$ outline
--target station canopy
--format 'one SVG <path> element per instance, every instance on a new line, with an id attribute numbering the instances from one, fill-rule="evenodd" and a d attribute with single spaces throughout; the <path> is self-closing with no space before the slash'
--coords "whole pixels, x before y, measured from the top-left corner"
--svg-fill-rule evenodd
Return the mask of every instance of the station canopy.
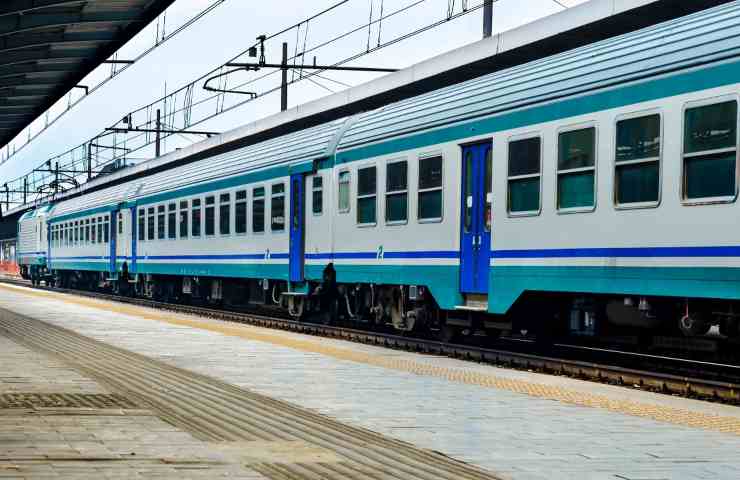
<path id="1" fill-rule="evenodd" d="M 0 146 L 4 146 L 41 114 L 45 111 L 167 8 L 175 0 L 1 0 L 0 5 Z"/>

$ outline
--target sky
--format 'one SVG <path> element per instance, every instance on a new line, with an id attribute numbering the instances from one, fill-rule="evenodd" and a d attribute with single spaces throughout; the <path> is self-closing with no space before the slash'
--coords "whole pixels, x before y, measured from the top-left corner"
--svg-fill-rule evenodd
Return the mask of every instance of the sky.
<path id="1" fill-rule="evenodd" d="M 205 17 L 165 43 L 86 97 L 0 167 L 0 183 L 18 177 L 50 158 L 85 142 L 107 127 L 115 124 L 126 114 L 153 101 L 216 68 L 253 44 L 258 35 L 278 32 L 335 4 L 337 0 L 295 0 L 273 1 L 226 0 Z M 401 69 L 480 39 L 482 35 L 482 10 L 478 10 L 426 32 L 354 60 L 350 65 Z M 339 8 L 301 27 L 267 42 L 266 55 L 268 62 L 279 63 L 282 41 L 289 42 L 289 52 L 293 55 L 296 44 L 310 48 L 368 21 L 372 4 L 373 18 L 378 18 L 382 4 L 385 13 L 415 3 L 419 0 L 351 0 Z M 364 29 L 315 52 L 319 64 L 332 63 L 376 45 L 419 27 L 444 18 L 449 4 L 454 4 L 454 12 L 460 12 L 462 0 L 425 0 L 418 5 L 383 22 L 379 33 L 377 24 L 369 31 Z M 494 33 L 502 32 L 562 10 L 555 0 L 498 0 L 494 5 Z M 304 80 L 289 89 L 289 108 L 368 81 L 382 74 L 331 72 L 316 78 L 320 85 Z M 166 23 L 162 18 L 151 25 L 120 51 L 118 59 L 130 58 L 152 44 L 158 27 L 170 31 L 209 5 L 214 0 L 177 0 L 167 13 Z M 280 105 L 279 93 L 273 93 L 195 127 L 199 130 L 226 131 L 278 112 Z M 263 91 L 279 86 L 279 75 L 273 75 L 248 87 Z M 229 85 L 253 79 L 267 72 L 239 72 L 229 76 Z M 178 136 L 168 140 L 165 151 L 188 145 L 199 138 Z M 94 84 L 110 73 L 110 66 L 104 66 L 89 76 L 82 84 Z M 149 149 L 133 154 L 133 159 L 139 161 L 151 155 Z M 200 82 L 196 87 L 196 99 L 207 96 Z M 563 5 L 574 6 L 586 0 L 559 0 Z M 231 95 L 225 100 L 234 102 L 244 99 L 242 95 Z M 483 0 L 467 0 L 469 6 L 480 4 Z M 67 107 L 65 98 L 56 109 Z M 202 108 L 213 108 L 211 103 L 203 103 Z M 205 111 L 196 111 L 193 116 L 205 115 Z M 245 56 L 238 61 L 254 61 Z M 72 95 L 82 96 L 81 90 Z"/>

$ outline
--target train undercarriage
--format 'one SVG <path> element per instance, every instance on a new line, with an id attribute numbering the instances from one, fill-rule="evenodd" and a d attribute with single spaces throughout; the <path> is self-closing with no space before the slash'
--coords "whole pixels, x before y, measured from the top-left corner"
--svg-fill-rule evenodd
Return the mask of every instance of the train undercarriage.
<path id="1" fill-rule="evenodd" d="M 434 337 L 445 342 L 494 341 L 500 337 L 532 340 L 543 343 L 574 339 L 588 343 L 629 344 L 641 349 L 718 350 L 727 342 L 735 352 L 740 344 L 740 302 L 659 297 L 560 294 L 527 292 L 520 298 L 506 315 L 499 316 L 480 311 L 449 311 L 440 309 L 430 292 L 424 286 L 411 286 L 337 283 L 333 267 L 328 266 L 321 282 L 307 282 L 301 291 L 290 290 L 288 282 L 268 279 L 229 279 L 193 276 L 129 275 L 126 268 L 115 277 L 97 272 L 68 271 L 38 272 L 34 282 L 43 280 L 50 286 L 87 290 L 106 290 L 120 295 L 142 297 L 164 302 L 215 306 L 231 309 L 281 313 L 302 321 L 394 332 L 404 335 Z"/>

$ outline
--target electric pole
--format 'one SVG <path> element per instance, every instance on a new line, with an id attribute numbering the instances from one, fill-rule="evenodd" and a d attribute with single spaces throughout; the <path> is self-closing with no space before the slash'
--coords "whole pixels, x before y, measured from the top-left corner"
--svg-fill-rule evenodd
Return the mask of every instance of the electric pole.
<path id="1" fill-rule="evenodd" d="M 483 38 L 487 38 L 492 36 L 493 12 L 493 0 L 484 0 L 483 17 Z"/>

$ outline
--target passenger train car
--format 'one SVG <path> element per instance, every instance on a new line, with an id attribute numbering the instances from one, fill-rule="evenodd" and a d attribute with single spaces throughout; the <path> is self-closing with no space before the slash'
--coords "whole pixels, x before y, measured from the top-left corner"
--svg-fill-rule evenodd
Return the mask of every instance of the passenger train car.
<path id="1" fill-rule="evenodd" d="M 21 276 L 26 279 L 30 279 L 36 285 L 42 278 L 48 274 L 46 257 L 48 246 L 47 230 L 48 226 L 47 221 L 48 212 L 52 209 L 49 204 L 26 212 L 19 218 L 17 238 L 17 260 Z"/>
<path id="2" fill-rule="evenodd" d="M 40 242 L 30 251 L 44 259 L 51 283 L 97 288 L 102 285 L 129 293 L 168 299 L 282 306 L 296 317 L 317 315 L 326 321 L 345 319 L 392 325 L 403 332 L 428 327 L 448 335 L 461 331 L 521 328 L 544 332 L 552 328 L 595 334 L 604 329 L 679 329 L 689 335 L 702 335 L 714 324 L 728 337 L 737 337 L 740 306 L 740 207 L 738 203 L 738 107 L 740 84 L 740 1 L 451 86 L 348 118 L 292 133 L 47 206 L 21 219 L 21 230 L 30 232 L 43 217 L 49 232 L 48 249 Z"/>

